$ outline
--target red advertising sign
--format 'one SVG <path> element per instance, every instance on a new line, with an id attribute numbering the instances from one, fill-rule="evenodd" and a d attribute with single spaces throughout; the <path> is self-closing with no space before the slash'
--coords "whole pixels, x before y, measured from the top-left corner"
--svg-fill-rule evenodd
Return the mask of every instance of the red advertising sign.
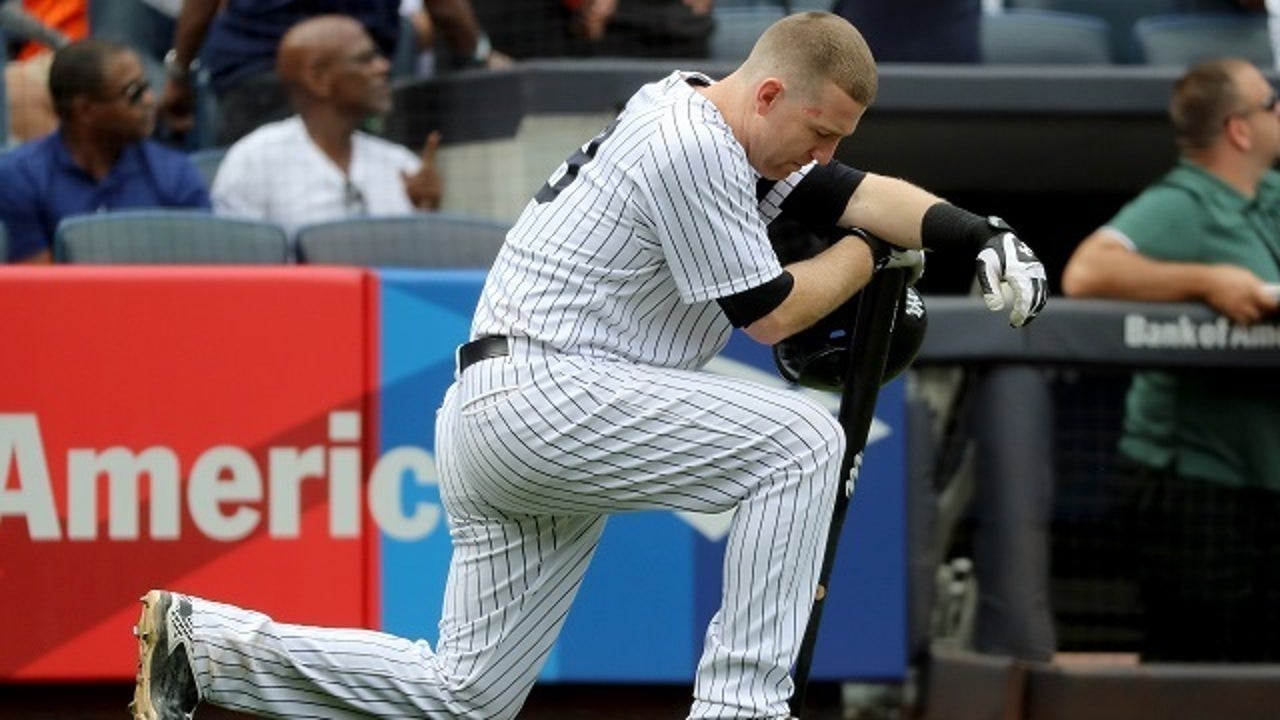
<path id="1" fill-rule="evenodd" d="M 130 632 L 144 591 L 161 586 L 262 609 L 288 622 L 376 626 L 375 538 L 364 492 L 372 438 L 373 343 L 368 341 L 372 281 L 362 270 L 329 268 L 67 268 L 0 268 L 0 618 L 0 680 L 131 678 L 137 658 Z"/>

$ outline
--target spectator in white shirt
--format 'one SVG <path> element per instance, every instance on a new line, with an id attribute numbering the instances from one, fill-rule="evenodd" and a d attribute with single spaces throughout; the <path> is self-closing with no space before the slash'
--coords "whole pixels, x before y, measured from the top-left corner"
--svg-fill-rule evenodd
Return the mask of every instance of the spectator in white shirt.
<path id="1" fill-rule="evenodd" d="M 389 63 L 360 24 L 347 16 L 327 15 L 307 19 L 294 26 L 282 39 L 277 57 L 277 70 L 298 115 L 262 126 L 232 145 L 219 167 L 212 188 L 213 206 L 218 214 L 277 222 L 291 231 L 305 223 L 363 215 L 390 215 L 438 209 L 443 189 L 435 160 L 440 137 L 432 132 L 420 156 L 403 147 L 357 129 L 367 120 L 390 112 Z"/>

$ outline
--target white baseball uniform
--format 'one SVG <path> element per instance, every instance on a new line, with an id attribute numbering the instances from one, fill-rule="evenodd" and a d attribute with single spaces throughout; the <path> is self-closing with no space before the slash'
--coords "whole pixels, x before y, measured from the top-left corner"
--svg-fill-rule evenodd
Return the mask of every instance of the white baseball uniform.
<path id="1" fill-rule="evenodd" d="M 507 336 L 508 355 L 479 361 L 460 372 L 438 413 L 436 451 L 454 547 L 438 647 L 370 631 L 321 629 L 278 624 L 260 614 L 192 598 L 196 673 L 205 700 L 247 711 L 292 717 L 424 717 L 511 718 L 518 712 L 558 634 L 610 513 L 654 509 L 712 512 L 736 508 L 725 557 L 722 603 L 707 631 L 694 691 L 693 718 L 785 718 L 792 685 L 789 675 L 811 610 L 845 439 L 832 413 L 797 393 L 696 371 L 725 345 L 732 327 L 715 300 L 760 286 L 782 273 L 765 231 L 768 221 L 792 209 L 834 224 L 861 175 L 836 163 L 807 167 L 781 183 L 761 182 L 717 109 L 690 85 L 711 82 L 697 74 L 675 73 L 638 91 L 616 121 L 566 162 L 522 213 L 490 272 L 474 319 L 472 336 Z"/>

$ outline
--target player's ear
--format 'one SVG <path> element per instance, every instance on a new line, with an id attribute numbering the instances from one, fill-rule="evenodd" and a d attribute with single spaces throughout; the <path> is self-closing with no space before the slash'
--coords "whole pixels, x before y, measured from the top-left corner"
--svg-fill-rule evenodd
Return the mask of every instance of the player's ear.
<path id="1" fill-rule="evenodd" d="M 769 77 L 760 82 L 757 86 L 755 100 L 757 114 L 765 115 L 774 107 L 781 97 L 783 90 L 783 85 L 780 79 Z"/>

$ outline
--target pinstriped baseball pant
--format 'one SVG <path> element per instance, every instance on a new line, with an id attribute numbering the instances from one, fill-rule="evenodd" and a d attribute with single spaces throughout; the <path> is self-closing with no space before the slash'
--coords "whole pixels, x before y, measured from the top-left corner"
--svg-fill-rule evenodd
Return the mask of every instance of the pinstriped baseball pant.
<path id="1" fill-rule="evenodd" d="M 708 374 L 558 356 L 483 361 L 466 370 L 449 391 L 437 421 L 436 451 L 454 548 L 437 648 L 373 631 L 320 629 L 275 623 L 260 614 L 193 598 L 197 677 L 206 700 L 259 713 L 292 717 L 458 717 L 493 719 L 515 717 L 551 649 L 610 513 L 656 509 L 713 512 L 736 508 L 725 555 L 722 604 L 709 625 L 695 683 L 691 718 L 785 718 L 792 684 L 789 676 L 811 608 L 844 445 L 843 433 L 829 411 L 796 393 Z"/>

